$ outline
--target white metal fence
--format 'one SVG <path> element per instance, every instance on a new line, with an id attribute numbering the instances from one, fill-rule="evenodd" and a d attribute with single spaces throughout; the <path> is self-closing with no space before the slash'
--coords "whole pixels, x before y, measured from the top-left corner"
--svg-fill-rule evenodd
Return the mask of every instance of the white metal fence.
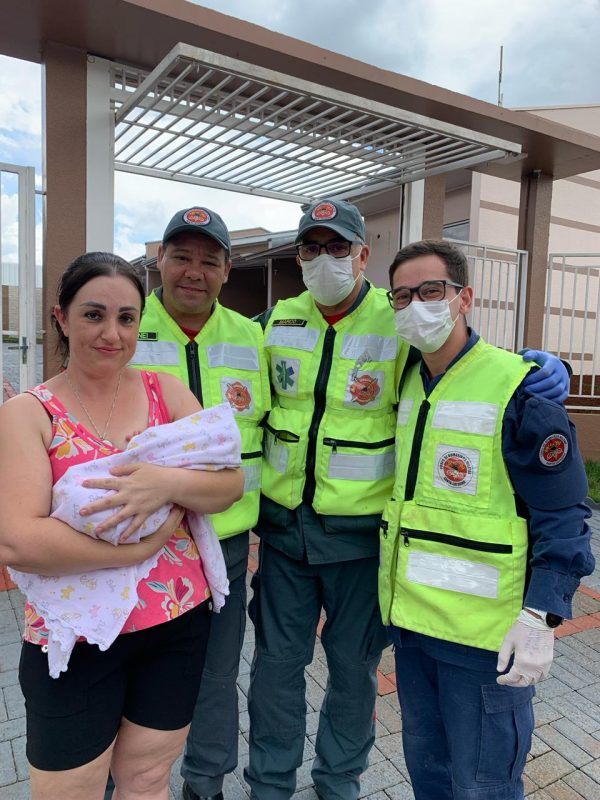
<path id="1" fill-rule="evenodd" d="M 469 317 L 469 323 L 489 343 L 508 350 L 517 351 L 523 347 L 524 329 L 524 316 L 528 255 L 526 251 L 509 249 L 497 246 L 454 240 L 448 240 L 463 250 L 469 263 L 470 282 L 474 289 L 474 307 Z"/>
<path id="2" fill-rule="evenodd" d="M 600 253 L 549 253 L 544 331 L 544 348 L 568 360 L 572 367 L 571 395 L 567 406 L 572 410 L 600 410 L 600 326 Z"/>

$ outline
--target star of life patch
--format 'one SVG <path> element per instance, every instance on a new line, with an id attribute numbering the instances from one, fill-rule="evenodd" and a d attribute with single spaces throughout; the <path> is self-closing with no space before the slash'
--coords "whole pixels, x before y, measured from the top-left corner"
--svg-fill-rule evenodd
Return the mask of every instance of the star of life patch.
<path id="1" fill-rule="evenodd" d="M 273 355 L 271 361 L 271 366 L 272 382 L 278 394 L 282 394 L 290 396 L 297 396 L 298 392 L 298 384 L 300 369 L 300 359 L 297 359 Z"/>
<path id="2" fill-rule="evenodd" d="M 547 437 L 542 443 L 539 450 L 539 460 L 544 466 L 551 467 L 555 467 L 564 461 L 568 453 L 569 445 L 567 438 L 563 435 L 558 433 L 554 433 Z"/>
<path id="3" fill-rule="evenodd" d="M 477 491 L 477 484 L 480 460 L 480 451 L 469 448 L 454 448 L 448 445 L 441 444 L 436 448 L 433 485 L 438 488 L 445 489 L 466 494 L 475 495 Z"/>

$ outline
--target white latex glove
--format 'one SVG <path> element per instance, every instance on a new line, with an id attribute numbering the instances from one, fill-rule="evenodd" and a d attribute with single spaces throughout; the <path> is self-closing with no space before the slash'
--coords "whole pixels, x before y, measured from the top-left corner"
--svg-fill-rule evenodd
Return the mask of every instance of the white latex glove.
<path id="1" fill-rule="evenodd" d="M 514 651 L 514 661 L 509 673 L 500 675 L 497 679 L 497 684 L 519 687 L 524 687 L 538 682 L 548 676 L 553 657 L 554 639 L 554 632 L 543 619 L 537 617 L 522 609 L 517 619 L 506 635 L 498 655 L 497 670 L 502 673 L 508 665 L 511 656 Z"/>

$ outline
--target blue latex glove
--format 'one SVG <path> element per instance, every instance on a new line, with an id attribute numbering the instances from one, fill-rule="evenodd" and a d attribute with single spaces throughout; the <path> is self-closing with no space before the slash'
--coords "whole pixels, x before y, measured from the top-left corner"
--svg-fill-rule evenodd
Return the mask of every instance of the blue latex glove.
<path id="1" fill-rule="evenodd" d="M 531 371 L 524 380 L 523 385 L 528 393 L 540 396 L 558 403 L 564 403 L 569 393 L 570 377 L 564 364 L 558 357 L 547 352 L 538 350 L 527 350 L 522 356 L 525 361 L 535 361 L 541 369 Z"/>

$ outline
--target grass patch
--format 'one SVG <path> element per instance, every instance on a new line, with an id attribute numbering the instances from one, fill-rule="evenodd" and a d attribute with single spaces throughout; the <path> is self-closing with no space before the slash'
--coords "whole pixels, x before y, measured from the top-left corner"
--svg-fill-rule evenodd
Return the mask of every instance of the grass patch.
<path id="1" fill-rule="evenodd" d="M 600 463 L 596 461 L 586 460 L 585 465 L 589 486 L 589 495 L 595 502 L 600 502 Z"/>

